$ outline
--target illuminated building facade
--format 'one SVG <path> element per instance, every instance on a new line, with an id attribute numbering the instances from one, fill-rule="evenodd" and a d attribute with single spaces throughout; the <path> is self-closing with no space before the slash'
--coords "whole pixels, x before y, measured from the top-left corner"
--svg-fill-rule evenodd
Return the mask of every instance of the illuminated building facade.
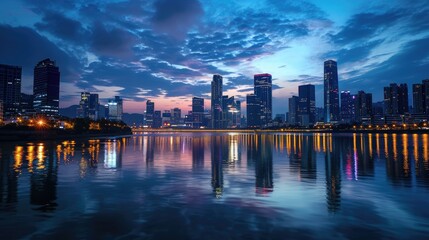
<path id="1" fill-rule="evenodd" d="M 254 75 L 254 93 L 259 100 L 261 104 L 261 115 L 260 126 L 266 126 L 271 122 L 272 118 L 272 77 L 269 73 L 265 73 L 263 74 L 258 74 Z"/>
<path id="2" fill-rule="evenodd" d="M 21 87 L 21 80 L 22 68 L 17 66 L 12 66 L 0 64 L 0 100 L 3 104 L 3 109 L 2 113 L 4 118 L 8 118 L 16 116 L 19 112 L 20 107 Z"/>
<path id="3" fill-rule="evenodd" d="M 223 127 L 222 120 L 222 97 L 223 79 L 221 75 L 213 75 L 213 79 L 211 83 L 211 127 L 215 129 L 219 129 Z"/>
<path id="4" fill-rule="evenodd" d="M 34 71 L 34 83 L 33 87 L 34 99 L 33 106 L 37 114 L 41 114 L 50 117 L 57 117 L 59 112 L 59 103 L 60 81 L 60 72 L 54 61 L 53 61 L 48 58 L 41 61 L 35 66 Z"/>
<path id="5" fill-rule="evenodd" d="M 123 108 L 123 101 L 119 96 L 115 96 L 115 98 L 113 99 L 109 99 L 108 104 L 109 120 L 117 121 L 121 121 L 122 120 Z"/>
<path id="6" fill-rule="evenodd" d="M 326 123 L 335 122 L 339 120 L 339 96 L 338 77 L 337 62 L 332 60 L 328 60 L 324 62 L 324 120 Z"/>

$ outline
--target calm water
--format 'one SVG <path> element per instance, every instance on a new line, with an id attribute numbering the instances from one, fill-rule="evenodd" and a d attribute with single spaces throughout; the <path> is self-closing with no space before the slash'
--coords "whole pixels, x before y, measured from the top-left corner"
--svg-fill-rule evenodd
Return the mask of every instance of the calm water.
<path id="1" fill-rule="evenodd" d="M 167 239 L 365 239 L 427 239 L 429 235 L 429 134 L 261 134 L 155 134 L 137 135 L 130 138 L 44 142 L 0 143 L 0 239 L 30 238 L 37 239 Z"/>

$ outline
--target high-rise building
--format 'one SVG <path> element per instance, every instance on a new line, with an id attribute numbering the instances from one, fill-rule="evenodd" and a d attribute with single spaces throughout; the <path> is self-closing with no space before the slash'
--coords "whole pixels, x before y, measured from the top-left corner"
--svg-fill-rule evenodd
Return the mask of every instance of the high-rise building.
<path id="1" fill-rule="evenodd" d="M 175 108 L 171 110 L 172 114 L 172 116 L 171 123 L 174 124 L 179 124 L 181 121 L 181 109 L 179 108 Z"/>
<path id="2" fill-rule="evenodd" d="M 33 95 L 29 94 L 21 93 L 20 111 L 23 116 L 26 117 L 30 117 L 34 115 L 35 114 L 33 106 L 33 99 L 34 101 Z"/>
<path id="3" fill-rule="evenodd" d="M 77 117 L 80 118 L 87 118 L 89 115 L 88 108 L 89 110 L 89 101 L 90 93 L 88 92 L 81 92 L 81 99 L 79 105 L 79 106 L 77 109 Z"/>
<path id="4" fill-rule="evenodd" d="M 100 119 L 99 112 L 99 95 L 97 94 L 90 94 L 89 97 L 88 113 L 88 117 L 93 120 L 97 120 Z"/>
<path id="5" fill-rule="evenodd" d="M 153 128 L 160 128 L 162 125 L 162 118 L 161 111 L 157 110 L 159 111 L 154 111 L 153 118 Z"/>
<path id="6" fill-rule="evenodd" d="M 425 101 L 424 97 L 423 84 L 413 84 L 413 113 L 417 114 L 421 114 L 425 113 Z"/>
<path id="7" fill-rule="evenodd" d="M 402 84 L 398 85 L 394 83 L 387 87 L 384 87 L 384 103 L 385 115 L 402 115 L 409 112 L 408 101 L 408 91 L 407 84 Z"/>
<path id="8" fill-rule="evenodd" d="M 355 117 L 355 96 L 351 94 L 350 95 L 350 91 L 341 91 L 341 122 L 346 123 L 350 123 L 354 121 Z"/>
<path id="9" fill-rule="evenodd" d="M 324 119 L 326 123 L 334 122 L 339 120 L 339 98 L 338 77 L 337 62 L 332 60 L 328 60 L 324 62 L 324 109 L 325 113 L 324 115 Z"/>
<path id="10" fill-rule="evenodd" d="M 234 95 L 233 97 L 227 98 L 226 105 L 226 127 L 229 128 L 236 128 L 240 127 L 241 123 L 240 124 L 241 110 L 241 102 L 239 101 L 235 101 L 234 99 Z"/>
<path id="11" fill-rule="evenodd" d="M 247 127 L 252 128 L 259 128 L 261 125 L 261 104 L 262 106 L 260 99 L 254 94 L 247 94 L 246 98 L 247 110 Z"/>
<path id="12" fill-rule="evenodd" d="M 272 118 L 272 77 L 269 73 L 265 73 L 263 74 L 258 74 L 254 75 L 254 93 L 260 101 L 261 103 L 261 124 L 262 126 L 266 126 L 271 122 Z"/>
<path id="13" fill-rule="evenodd" d="M 424 106 L 426 115 L 429 115 L 429 79 L 427 79 L 422 81 L 424 98 L 424 102 L 425 102 Z"/>
<path id="14" fill-rule="evenodd" d="M 115 98 L 113 99 L 109 99 L 108 104 L 109 120 L 120 121 L 122 120 L 123 108 L 123 101 L 119 96 L 115 96 Z"/>
<path id="15" fill-rule="evenodd" d="M 193 97 L 192 100 L 192 112 L 193 124 L 193 128 L 198 128 L 202 126 L 203 126 L 204 118 L 204 100 L 203 98 Z"/>
<path id="16" fill-rule="evenodd" d="M 222 99 L 223 89 L 222 91 L 223 85 L 223 79 L 221 75 L 213 75 L 213 79 L 211 83 L 211 127 L 215 129 L 223 128 L 222 123 Z"/>
<path id="17" fill-rule="evenodd" d="M 372 111 L 372 94 L 370 93 L 366 93 L 363 91 L 359 91 L 357 95 L 356 94 L 355 107 L 355 118 L 357 122 L 366 123 L 371 123 Z"/>
<path id="18" fill-rule="evenodd" d="M 57 117 L 59 109 L 59 102 L 60 80 L 60 72 L 54 61 L 52 61 L 48 58 L 41 61 L 35 66 L 34 71 L 34 83 L 33 87 L 34 99 L 34 108 L 37 114 L 41 114 L 45 115 L 49 117 Z"/>
<path id="19" fill-rule="evenodd" d="M 316 105 L 315 98 L 315 86 L 310 84 L 306 84 L 308 85 L 303 85 L 299 86 L 299 96 L 298 115 L 299 121 L 302 126 L 306 126 L 313 125 L 315 122 L 315 109 Z"/>
<path id="20" fill-rule="evenodd" d="M 297 96 L 291 96 L 293 97 L 289 98 L 289 103 L 288 101 L 289 106 L 288 123 L 291 125 L 295 125 L 299 123 L 298 115 L 299 97 Z"/>
<path id="21" fill-rule="evenodd" d="M 17 66 L 12 66 L 0 64 L 0 100 L 3 104 L 3 109 L 4 117 L 7 118 L 14 117 L 19 113 L 20 109 L 21 85 L 21 80 L 22 68 Z"/>
<path id="22" fill-rule="evenodd" d="M 155 103 L 150 100 L 147 100 L 146 104 L 145 121 L 144 121 L 146 126 L 153 128 L 154 126 L 154 119 Z"/>

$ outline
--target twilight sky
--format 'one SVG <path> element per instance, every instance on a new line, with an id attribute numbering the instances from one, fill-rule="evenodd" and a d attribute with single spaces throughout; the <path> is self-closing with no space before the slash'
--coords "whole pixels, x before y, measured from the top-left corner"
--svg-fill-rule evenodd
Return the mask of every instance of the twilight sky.
<path id="1" fill-rule="evenodd" d="M 297 85 L 311 83 L 316 85 L 317 106 L 322 106 L 323 72 L 323 60 L 334 59 L 338 61 L 340 91 L 349 89 L 353 93 L 361 89 L 374 94 L 374 102 L 382 99 L 382 87 L 392 82 L 411 84 L 429 77 L 429 5 L 426 0 L 380 0 L 376 1 L 364 0 L 357 1 L 311 0 L 306 1 L 270 0 L 241 1 L 237 0 L 81 0 L 1 0 L 0 5 L 0 63 L 23 66 L 23 92 L 32 93 L 33 69 L 37 62 L 48 57 L 56 61 L 61 70 L 61 108 L 78 103 L 81 91 L 85 90 L 100 94 L 102 103 L 116 95 L 123 96 L 125 112 L 144 112 L 145 106 L 144 101 L 148 99 L 155 101 L 155 109 L 162 110 L 178 107 L 189 111 L 192 96 L 204 97 L 206 108 L 210 107 L 210 84 L 213 74 L 223 74 L 225 94 L 244 100 L 247 93 L 253 92 L 253 74 L 266 72 L 273 75 L 273 113 L 283 113 L 287 111 L 287 98 L 297 94 Z"/>

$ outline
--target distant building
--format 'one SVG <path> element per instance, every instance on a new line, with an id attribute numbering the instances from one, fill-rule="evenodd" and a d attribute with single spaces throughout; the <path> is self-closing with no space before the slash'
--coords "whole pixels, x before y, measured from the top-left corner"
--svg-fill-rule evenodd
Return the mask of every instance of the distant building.
<path id="1" fill-rule="evenodd" d="M 147 100 L 146 105 L 146 109 L 144 122 L 146 126 L 153 128 L 154 126 L 154 119 L 155 103 L 150 100 Z"/>
<path id="2" fill-rule="evenodd" d="M 182 122 L 181 109 L 179 108 L 175 108 L 171 110 L 172 114 L 172 116 L 171 123 L 174 124 L 178 124 Z"/>
<path id="3" fill-rule="evenodd" d="M 324 119 L 326 123 L 335 122 L 339 120 L 339 96 L 338 77 L 337 62 L 332 60 L 328 60 L 324 62 L 324 109 L 325 113 L 324 115 Z"/>
<path id="4" fill-rule="evenodd" d="M 193 97 L 192 100 L 192 112 L 193 124 L 193 128 L 198 128 L 202 126 L 203 126 L 204 118 L 204 100 L 203 98 Z"/>
<path id="5" fill-rule="evenodd" d="M 227 112 L 226 119 L 226 127 L 229 128 L 239 128 L 241 125 L 240 119 L 241 113 L 241 103 L 240 101 L 236 101 L 235 102 L 234 97 L 231 97 L 227 99 L 226 104 L 226 114 Z"/>
<path id="6" fill-rule="evenodd" d="M 57 117 L 59 112 L 59 103 L 60 81 L 60 72 L 54 61 L 52 61 L 48 58 L 41 61 L 35 66 L 34 71 L 34 83 L 33 87 L 34 99 L 33 105 L 35 110 L 37 114 L 41 114 L 50 117 Z"/>
<path id="7" fill-rule="evenodd" d="M 423 84 L 413 84 L 413 113 L 418 114 L 426 113 L 425 112 L 425 101 L 424 97 Z"/>
<path id="8" fill-rule="evenodd" d="M 122 120 L 123 108 L 123 101 L 119 96 L 115 96 L 115 98 L 113 99 L 109 99 L 108 104 L 108 108 L 109 120 L 120 121 Z"/>
<path id="9" fill-rule="evenodd" d="M 3 104 L 3 117 L 7 119 L 12 118 L 18 115 L 20 111 L 21 85 L 22 68 L 17 66 L 12 66 L 8 65 L 0 64 L 0 100 Z"/>
<path id="10" fill-rule="evenodd" d="M 315 121 L 315 104 L 316 106 L 315 97 L 315 86 L 310 84 L 306 84 L 308 85 L 303 85 L 299 86 L 299 95 L 298 116 L 299 122 L 301 126 L 307 126 L 314 125 Z"/>
<path id="11" fill-rule="evenodd" d="M 254 94 L 249 94 L 246 96 L 247 112 L 247 127 L 250 128 L 257 128 L 261 127 L 261 104 L 262 106 L 260 99 Z"/>
<path id="12" fill-rule="evenodd" d="M 385 111 L 384 114 L 387 115 L 402 115 L 406 113 L 409 113 L 408 98 L 408 91 L 407 84 L 402 84 L 398 85 L 394 83 L 387 87 L 384 87 L 384 107 Z"/>
<path id="13" fill-rule="evenodd" d="M 366 93 L 363 91 L 359 91 L 357 95 L 356 94 L 355 107 L 355 118 L 357 122 L 371 124 L 372 112 L 372 94 L 370 93 Z"/>
<path id="14" fill-rule="evenodd" d="M 341 115 L 340 113 L 342 123 L 352 123 L 355 119 L 355 100 L 356 96 L 351 94 L 350 95 L 350 91 L 341 91 Z"/>
<path id="15" fill-rule="evenodd" d="M 277 122 L 282 124 L 285 123 L 286 119 L 286 118 L 285 114 L 276 114 L 274 120 Z"/>
<path id="16" fill-rule="evenodd" d="M 424 98 L 425 103 L 424 106 L 425 110 L 425 114 L 429 116 L 429 79 L 427 79 L 422 81 Z"/>
<path id="17" fill-rule="evenodd" d="M 215 129 L 218 129 L 223 127 L 222 118 L 222 99 L 223 89 L 222 91 L 223 85 L 223 79 L 221 75 L 213 75 L 213 79 L 211 83 L 211 127 Z"/>
<path id="18" fill-rule="evenodd" d="M 90 93 L 88 92 L 81 92 L 81 99 L 79 103 L 79 106 L 76 111 L 77 111 L 77 117 L 80 118 L 88 118 L 89 116 L 89 111 L 88 113 L 89 105 L 89 101 Z"/>
<path id="19" fill-rule="evenodd" d="M 263 126 L 268 126 L 272 119 L 272 77 L 269 73 L 266 73 L 262 74 L 258 74 L 254 75 L 254 93 L 261 103 L 261 116 L 260 125 Z"/>
<path id="20" fill-rule="evenodd" d="M 88 113 L 88 117 L 93 120 L 97 120 L 100 119 L 99 110 L 99 95 L 97 94 L 90 94 L 89 96 Z"/>
<path id="21" fill-rule="evenodd" d="M 299 97 L 297 96 L 292 96 L 292 97 L 288 99 L 289 109 L 288 119 L 288 123 L 291 125 L 295 125 L 299 123 L 298 115 Z"/>
<path id="22" fill-rule="evenodd" d="M 34 100 L 33 95 L 29 94 L 21 93 L 20 111 L 22 116 L 26 117 L 30 117 L 34 115 L 35 113 L 33 106 L 33 102 Z"/>
<path id="23" fill-rule="evenodd" d="M 153 120 L 153 128 L 160 128 L 162 125 L 162 120 L 161 111 L 154 111 Z"/>

